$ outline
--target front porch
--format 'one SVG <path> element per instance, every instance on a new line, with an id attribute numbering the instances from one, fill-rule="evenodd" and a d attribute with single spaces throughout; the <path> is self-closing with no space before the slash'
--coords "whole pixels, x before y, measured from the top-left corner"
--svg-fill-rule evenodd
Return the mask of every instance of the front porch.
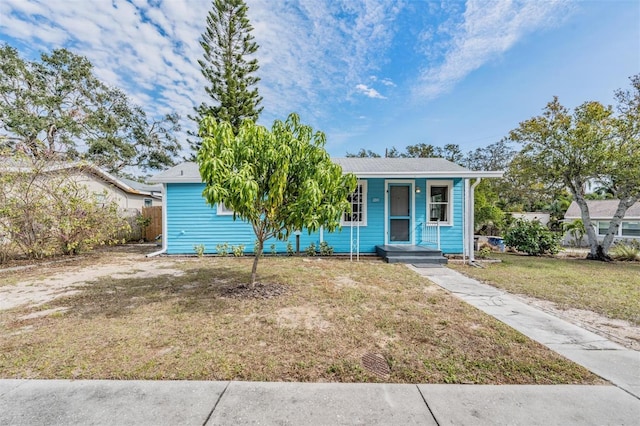
<path id="1" fill-rule="evenodd" d="M 447 258 L 443 256 L 442 251 L 438 249 L 414 245 L 379 245 L 375 247 L 377 255 L 381 257 L 388 263 L 403 263 L 419 265 L 442 265 L 447 263 Z"/>

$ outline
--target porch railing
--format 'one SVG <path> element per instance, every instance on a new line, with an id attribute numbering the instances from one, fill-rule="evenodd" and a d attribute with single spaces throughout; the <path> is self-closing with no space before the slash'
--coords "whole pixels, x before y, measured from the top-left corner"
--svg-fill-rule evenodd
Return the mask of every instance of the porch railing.
<path id="1" fill-rule="evenodd" d="M 440 229 L 441 227 L 439 222 L 428 222 L 426 223 L 422 223 L 421 230 L 421 238 L 420 245 L 431 246 L 435 247 L 440 251 Z"/>

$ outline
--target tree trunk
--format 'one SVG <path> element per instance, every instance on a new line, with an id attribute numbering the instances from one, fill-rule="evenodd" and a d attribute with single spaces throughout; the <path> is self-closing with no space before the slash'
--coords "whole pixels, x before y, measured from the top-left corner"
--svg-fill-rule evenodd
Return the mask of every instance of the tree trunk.
<path id="1" fill-rule="evenodd" d="M 596 254 L 592 256 L 592 252 L 587 255 L 587 259 L 591 260 L 595 260 L 608 262 L 612 261 L 612 258 L 607 254 L 605 252 L 602 245 L 598 245 L 596 249 Z"/>
<path id="2" fill-rule="evenodd" d="M 590 248 L 590 251 L 587 257 L 589 259 L 595 259 L 597 255 L 599 245 L 596 231 L 591 221 L 588 206 L 583 194 L 576 191 L 572 191 L 576 202 L 581 210 L 581 215 L 584 226 L 587 236 L 588 244 Z"/>
<path id="3" fill-rule="evenodd" d="M 263 241 L 260 239 L 258 239 L 257 250 L 255 254 L 254 252 L 254 258 L 252 270 L 251 274 L 250 287 L 251 289 L 255 288 L 255 285 L 257 273 L 257 268 L 259 259 L 262 255 L 263 249 Z"/>
<path id="4" fill-rule="evenodd" d="M 602 246 L 603 251 L 606 256 L 610 247 L 614 240 L 615 234 L 617 236 L 619 227 L 627 211 L 631 206 L 637 202 L 640 196 L 621 198 L 615 213 L 611 221 L 608 229 L 603 241 Z"/>

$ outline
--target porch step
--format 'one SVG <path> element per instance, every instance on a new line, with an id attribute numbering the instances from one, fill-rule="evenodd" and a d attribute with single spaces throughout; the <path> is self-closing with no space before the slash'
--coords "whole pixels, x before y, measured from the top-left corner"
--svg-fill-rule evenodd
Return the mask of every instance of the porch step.
<path id="1" fill-rule="evenodd" d="M 418 265 L 428 265 L 430 264 L 437 265 L 447 264 L 447 258 L 442 255 L 442 251 L 436 249 L 418 246 L 406 245 L 399 246 L 390 245 L 376 246 L 376 253 L 388 263 L 404 263 Z"/>

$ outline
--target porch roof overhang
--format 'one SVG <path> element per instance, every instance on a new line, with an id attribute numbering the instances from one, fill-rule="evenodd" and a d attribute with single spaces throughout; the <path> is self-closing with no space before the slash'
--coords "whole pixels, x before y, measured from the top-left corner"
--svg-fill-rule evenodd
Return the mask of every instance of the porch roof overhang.
<path id="1" fill-rule="evenodd" d="M 352 172 L 359 178 L 391 178 L 389 179 L 398 178 L 408 179 L 417 178 L 445 178 L 449 179 L 458 178 L 499 178 L 504 175 L 504 171 L 489 171 L 485 172 L 479 171 L 468 171 L 462 172 L 458 171 L 458 172 L 380 172 Z"/>
<path id="2" fill-rule="evenodd" d="M 352 173 L 361 178 L 403 178 L 407 179 L 416 178 L 483 178 L 502 177 L 505 172 L 499 171 L 473 171 L 442 158 L 334 158 L 333 161 L 342 167 L 344 173 Z"/>

